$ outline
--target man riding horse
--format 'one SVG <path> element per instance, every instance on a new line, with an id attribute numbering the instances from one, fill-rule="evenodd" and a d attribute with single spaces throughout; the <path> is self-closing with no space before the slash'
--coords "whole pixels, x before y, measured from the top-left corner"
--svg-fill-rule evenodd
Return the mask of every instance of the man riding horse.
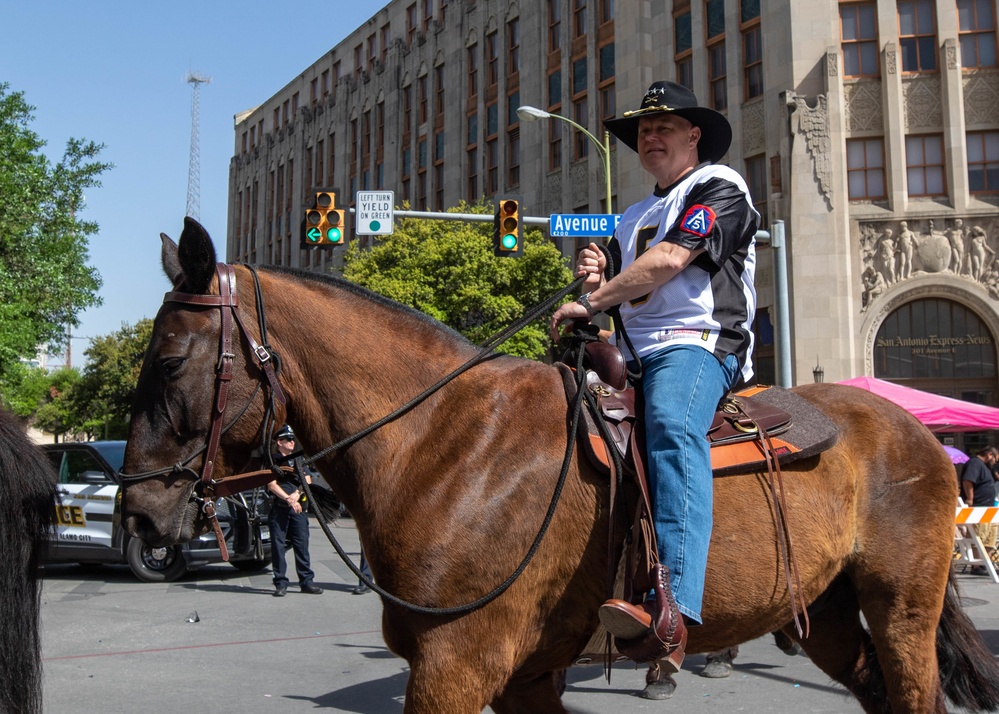
<path id="1" fill-rule="evenodd" d="M 627 208 L 608 248 L 615 267 L 613 279 L 606 280 L 607 259 L 594 243 L 579 253 L 576 276 L 587 276 L 582 297 L 563 306 L 552 316 L 553 338 L 564 320 L 587 318 L 618 305 L 622 324 L 636 350 L 632 358 L 641 365 L 648 457 L 648 468 L 659 560 L 665 567 L 663 591 L 637 606 L 621 600 L 609 600 L 599 609 L 600 621 L 617 638 L 619 650 L 630 656 L 652 627 L 663 642 L 668 668 L 680 669 L 687 637 L 686 624 L 701 624 L 701 608 L 712 523 L 712 476 L 707 435 L 717 403 L 738 381 L 751 379 L 753 338 L 750 327 L 755 311 L 755 237 L 759 219 L 743 178 L 730 168 L 716 164 L 728 150 L 733 132 L 726 118 L 714 110 L 698 106 L 694 93 L 674 82 L 656 82 L 648 89 L 639 108 L 604 124 L 621 142 L 638 153 L 642 165 L 657 181 L 651 196 Z"/>

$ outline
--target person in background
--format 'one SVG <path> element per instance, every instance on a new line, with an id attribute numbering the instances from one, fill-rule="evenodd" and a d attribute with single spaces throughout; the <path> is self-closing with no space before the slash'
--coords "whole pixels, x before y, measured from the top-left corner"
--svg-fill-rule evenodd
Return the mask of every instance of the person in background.
<path id="1" fill-rule="evenodd" d="M 290 542 L 294 553 L 296 569 L 302 594 L 321 594 L 323 590 L 314 584 L 314 573 L 311 569 L 309 551 L 309 520 L 302 507 L 303 492 L 296 473 L 283 473 L 281 478 L 268 482 L 267 487 L 273 498 L 269 519 L 271 539 L 271 555 L 275 598 L 286 596 L 289 580 L 287 576 L 286 543 Z M 295 434 L 287 423 L 275 435 L 277 453 L 272 456 L 276 465 L 293 465 L 299 457 L 291 458 L 296 446 Z M 306 482 L 311 485 L 312 481 L 308 472 L 302 469 Z"/>
<path id="2" fill-rule="evenodd" d="M 996 464 L 999 453 L 994 447 L 985 447 L 967 462 L 962 476 L 961 491 L 965 503 L 970 506 L 993 506 L 996 499 L 996 479 L 992 467 Z M 987 523 L 980 523 L 972 526 L 987 552 L 984 556 L 992 559 L 996 551 L 997 537 L 999 530 L 999 524 Z M 987 570 L 984 566 L 976 565 L 970 571 L 975 574 L 987 574 Z"/>

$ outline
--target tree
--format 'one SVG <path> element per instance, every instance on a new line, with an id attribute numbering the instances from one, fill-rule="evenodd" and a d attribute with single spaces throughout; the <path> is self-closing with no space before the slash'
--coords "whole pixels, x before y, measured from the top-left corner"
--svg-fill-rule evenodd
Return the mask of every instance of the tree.
<path id="1" fill-rule="evenodd" d="M 369 250 L 361 250 L 355 241 L 346 251 L 343 274 L 345 278 L 403 304 L 416 308 L 458 331 L 473 342 L 480 343 L 507 326 L 549 295 L 572 281 L 571 274 L 557 248 L 536 229 L 525 231 L 525 252 L 521 258 L 494 257 L 492 249 L 492 224 L 410 218 L 398 220 L 395 233 L 380 240 Z M 523 329 L 500 347 L 500 351 L 532 358 L 542 357 L 550 343 L 546 322 L 539 320 Z M 458 213 L 492 213 L 492 207 L 484 204 L 468 205 L 463 203 L 451 211 Z"/>
<path id="2" fill-rule="evenodd" d="M 9 84 L 0 83 L 0 256 L 0 377 L 23 357 L 33 357 L 39 345 L 46 343 L 55 346 L 64 344 L 67 326 L 78 326 L 80 312 L 101 302 L 97 292 L 102 282 L 95 268 L 88 266 L 88 237 L 98 231 L 96 223 L 80 219 L 86 189 L 100 185 L 99 176 L 112 166 L 96 160 L 104 146 L 83 140 L 69 139 L 61 162 L 53 166 L 41 151 L 46 144 L 29 128 L 34 108 L 26 103 L 22 92 L 9 92 Z"/>
<path id="3" fill-rule="evenodd" d="M 124 323 L 120 330 L 109 335 L 94 338 L 85 352 L 87 362 L 79 382 L 73 391 L 73 409 L 77 426 L 89 436 L 107 439 L 126 439 L 134 392 L 146 348 L 152 337 L 153 320 L 147 318 L 139 321 L 133 326 Z"/>

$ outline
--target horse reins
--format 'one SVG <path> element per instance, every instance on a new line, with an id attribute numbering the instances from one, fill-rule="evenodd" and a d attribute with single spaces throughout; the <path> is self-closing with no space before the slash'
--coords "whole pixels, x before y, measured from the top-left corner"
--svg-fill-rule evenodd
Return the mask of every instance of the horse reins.
<path id="1" fill-rule="evenodd" d="M 265 311 L 258 276 L 253 266 L 246 265 L 253 275 L 261 344 L 257 343 L 242 321 L 237 310 L 239 304 L 234 266 L 220 262 L 215 265 L 219 284 L 219 295 L 210 295 L 173 291 L 165 294 L 164 301 L 203 307 L 219 307 L 221 318 L 219 357 L 216 367 L 215 394 L 207 443 L 186 459 L 170 467 L 134 474 L 122 475 L 122 482 L 136 482 L 169 473 L 189 472 L 198 476 L 203 496 L 192 495 L 192 499 L 202 502 L 201 509 L 210 520 L 224 560 L 228 560 L 228 551 L 215 511 L 213 498 L 229 495 L 265 484 L 273 479 L 276 472 L 298 471 L 307 498 L 320 509 L 305 478 L 301 478 L 300 468 L 352 444 L 409 411 L 463 373 L 495 354 L 495 348 L 577 289 L 584 279 L 579 278 L 548 297 L 516 321 L 481 344 L 478 352 L 462 365 L 386 416 L 307 459 L 297 459 L 295 468 L 275 466 L 271 457 L 266 469 L 238 474 L 216 481 L 213 477 L 221 437 L 245 412 L 259 390 L 260 384 L 235 420 L 223 429 L 223 421 L 233 369 L 235 355 L 232 338 L 232 321 L 237 324 L 270 387 L 270 395 L 261 429 L 262 451 L 270 457 L 267 445 L 268 424 L 273 418 L 275 401 L 283 405 L 287 400 L 280 383 L 279 371 L 274 368 L 275 354 L 267 343 Z M 387 592 L 359 571 L 329 529 L 324 514 L 320 513 L 320 526 L 340 557 L 357 576 L 387 600 L 415 612 L 438 615 L 460 615 L 479 608 L 496 598 L 512 585 L 532 560 L 550 525 L 569 471 L 585 390 L 580 388 L 574 405 L 570 431 L 562 467 L 548 510 L 537 535 L 521 563 L 505 581 L 475 601 L 454 607 L 429 607 L 406 601 Z M 202 452 L 206 452 L 199 475 L 186 465 Z"/>

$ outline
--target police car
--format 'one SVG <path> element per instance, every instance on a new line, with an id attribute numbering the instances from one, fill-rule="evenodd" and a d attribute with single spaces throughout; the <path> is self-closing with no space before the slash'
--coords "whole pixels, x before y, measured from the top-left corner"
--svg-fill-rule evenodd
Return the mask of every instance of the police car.
<path id="1" fill-rule="evenodd" d="M 140 581 L 165 582 L 177 579 L 190 569 L 222 560 L 215 534 L 211 532 L 184 544 L 155 548 L 129 536 L 121 527 L 121 495 L 119 474 L 124 458 L 125 440 L 42 445 L 58 476 L 58 492 L 61 502 L 57 510 L 57 522 L 52 530 L 46 561 L 53 563 L 127 563 Z M 225 536 L 231 564 L 242 571 L 264 570 L 270 564 L 270 541 L 266 518 L 269 502 L 264 496 L 262 488 L 217 500 L 216 507 L 219 522 Z"/>

